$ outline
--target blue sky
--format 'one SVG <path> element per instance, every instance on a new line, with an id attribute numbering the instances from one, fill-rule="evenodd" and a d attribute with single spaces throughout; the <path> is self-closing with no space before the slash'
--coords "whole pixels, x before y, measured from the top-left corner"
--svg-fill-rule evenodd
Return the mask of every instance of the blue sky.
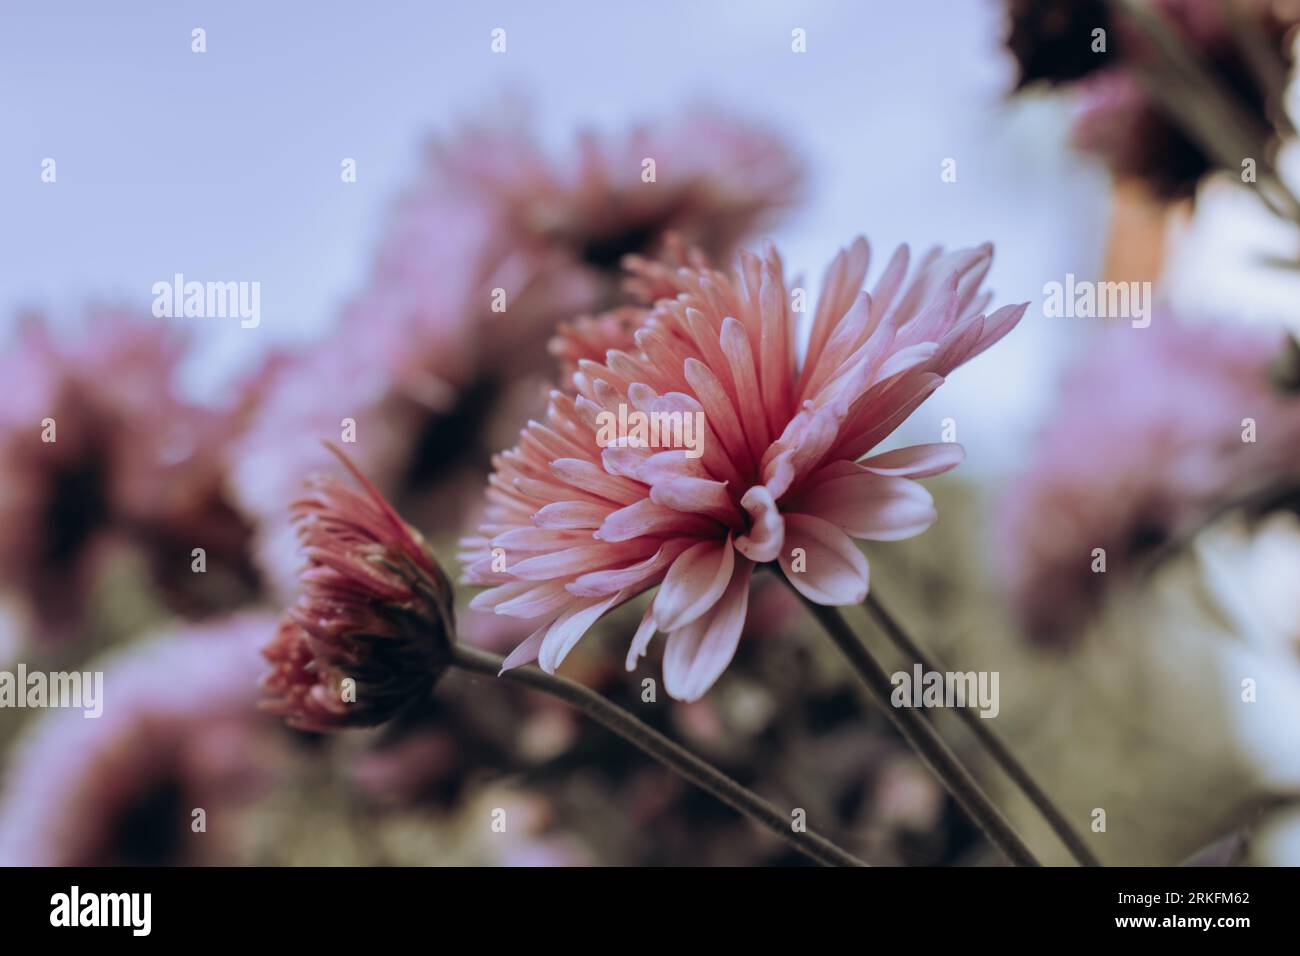
<path id="1" fill-rule="evenodd" d="M 809 204 L 775 233 L 793 270 L 817 278 L 834 250 L 861 231 L 882 258 L 896 243 L 966 245 L 992 239 L 998 255 L 990 280 L 1000 303 L 1037 298 L 1046 280 L 1096 270 L 1105 215 L 1105 179 L 1066 151 L 1063 112 L 1047 104 L 1007 105 L 1004 94 L 1012 68 L 998 48 L 1001 16 L 996 2 L 743 2 L 678 0 L 641 4 L 577 2 L 276 4 L 216 1 L 175 3 L 9 3 L 0 18 L 0 210 L 0 322 L 7 325 L 22 306 L 68 311 L 95 297 L 149 307 L 151 285 L 174 275 L 261 282 L 263 320 L 256 331 L 218 320 L 204 323 L 189 378 L 196 393 L 218 392 L 230 372 L 271 344 L 307 339 L 330 322 L 341 299 L 360 284 L 386 206 L 411 177 L 421 140 L 514 94 L 533 103 L 542 135 L 559 147 L 580 124 L 614 130 L 703 101 L 767 123 L 785 133 L 813 171 Z M 1060 353 L 1060 334 L 1032 311 L 1024 326 L 1000 348 L 953 378 L 911 426 L 922 436 L 948 413 L 966 417 L 960 440 L 985 444 L 989 457 L 1031 423 Z M 493 54 L 488 44 L 493 27 L 507 29 L 507 54 Z M 340 183 L 341 158 L 357 158 L 358 183 Z M 40 163 L 55 158 L 58 183 L 40 183 Z M 791 53 L 791 30 L 807 31 L 807 54 Z M 957 159 L 957 183 L 940 182 L 940 164 Z M 190 52 L 194 27 L 206 30 L 207 53 Z"/>

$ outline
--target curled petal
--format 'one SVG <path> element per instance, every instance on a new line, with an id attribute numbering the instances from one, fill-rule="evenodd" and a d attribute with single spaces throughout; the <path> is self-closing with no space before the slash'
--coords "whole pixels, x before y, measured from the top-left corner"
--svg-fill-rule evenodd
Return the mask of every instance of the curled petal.
<path id="1" fill-rule="evenodd" d="M 741 499 L 741 504 L 751 518 L 751 527 L 748 533 L 735 539 L 735 548 L 752 562 L 763 563 L 774 560 L 780 552 L 784 539 L 784 520 L 768 489 L 761 485 L 750 488 Z"/>
<path id="2" fill-rule="evenodd" d="M 496 606 L 495 613 L 525 620 L 556 614 L 572 601 L 571 595 L 557 582 L 548 582 L 537 586 L 509 600 L 503 601 Z"/>
<path id="3" fill-rule="evenodd" d="M 574 501 L 562 501 L 549 504 L 540 509 L 533 517 L 534 522 L 539 528 L 556 529 L 596 529 L 612 511 L 611 507 L 592 502 Z"/>

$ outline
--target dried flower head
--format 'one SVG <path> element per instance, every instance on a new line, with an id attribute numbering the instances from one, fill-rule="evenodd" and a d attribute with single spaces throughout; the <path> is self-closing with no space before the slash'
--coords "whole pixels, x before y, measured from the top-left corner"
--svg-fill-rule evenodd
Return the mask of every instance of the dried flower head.
<path id="1" fill-rule="evenodd" d="M 542 147 L 524 110 L 506 108 L 502 121 L 466 128 L 457 137 L 433 144 L 430 153 L 431 179 L 481 199 L 509 228 L 509 250 L 516 258 L 526 251 L 543 255 L 595 285 L 616 287 L 624 256 L 658 254 L 666 234 L 674 233 L 718 260 L 728 258 L 745 239 L 770 226 L 778 214 L 791 205 L 802 191 L 803 165 L 777 133 L 710 109 L 696 109 L 669 121 L 639 126 L 620 136 L 585 132 L 561 161 Z"/>
<path id="2" fill-rule="evenodd" d="M 302 729 L 325 730 L 382 723 L 427 693 L 451 661 L 454 632 L 451 586 L 419 532 L 403 521 L 368 480 L 338 450 L 334 450 L 360 486 L 359 490 L 333 476 L 310 481 L 308 494 L 293 505 L 294 519 L 307 562 L 301 574 L 301 595 L 282 619 L 276 634 L 263 653 L 274 667 L 262 683 L 272 699 L 264 705 Z"/>

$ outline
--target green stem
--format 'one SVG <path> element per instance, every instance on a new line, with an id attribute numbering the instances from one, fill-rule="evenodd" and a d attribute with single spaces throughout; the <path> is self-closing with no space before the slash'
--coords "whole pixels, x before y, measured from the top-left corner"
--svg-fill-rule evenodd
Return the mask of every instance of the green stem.
<path id="1" fill-rule="evenodd" d="M 941 782 L 959 805 L 1009 861 L 1018 866 L 1039 866 L 1039 862 L 974 780 L 917 710 L 891 706 L 893 686 L 889 676 L 861 643 L 836 608 L 815 604 L 785 580 L 853 666 L 873 698 L 894 726 Z"/>
<path id="2" fill-rule="evenodd" d="M 532 665 L 501 672 L 502 657 L 461 644 L 454 650 L 453 665 L 468 671 L 504 679 L 545 693 L 569 704 L 673 771 L 782 839 L 819 864 L 830 866 L 864 866 L 868 865 L 813 831 L 796 832 L 788 815 L 615 704 L 581 684 L 547 673 Z"/>
<path id="3" fill-rule="evenodd" d="M 1057 836 L 1082 866 L 1101 866 L 1100 861 L 1083 842 L 1062 814 L 1000 739 L 973 709 L 962 707 L 957 709 L 958 716 L 1003 770 L 1041 814 Z M 869 613 L 895 646 L 910 660 L 920 663 L 926 671 L 937 672 L 945 670 L 923 651 L 882 604 L 872 591 L 866 599 L 865 605 Z"/>

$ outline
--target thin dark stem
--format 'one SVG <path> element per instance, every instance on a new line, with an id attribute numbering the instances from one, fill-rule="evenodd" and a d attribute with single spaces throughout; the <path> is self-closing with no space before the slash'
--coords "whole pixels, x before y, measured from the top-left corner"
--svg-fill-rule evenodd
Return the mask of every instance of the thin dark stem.
<path id="1" fill-rule="evenodd" d="M 890 678 L 853 632 L 836 608 L 815 604 L 790 586 L 851 663 L 872 696 L 888 718 L 962 808 L 1009 861 L 1018 866 L 1039 866 L 1039 862 L 925 719 L 915 709 L 894 707 L 890 700 L 893 688 Z"/>
<path id="2" fill-rule="evenodd" d="M 868 865 L 813 831 L 797 832 L 793 829 L 791 817 L 615 704 L 581 684 L 546 673 L 534 666 L 517 668 L 501 673 L 502 657 L 463 645 L 455 648 L 453 664 L 465 670 L 503 679 L 541 691 L 569 704 L 684 778 L 779 837 L 816 862 L 829 866 L 864 866 Z"/>
<path id="3" fill-rule="evenodd" d="M 1082 866 L 1101 866 L 1100 862 L 1073 829 L 1063 815 L 999 738 L 971 708 L 957 708 L 958 715 L 987 751 L 1042 815 L 1062 842 Z M 873 591 L 866 597 L 865 608 L 895 646 L 910 660 L 920 663 L 926 671 L 936 672 L 946 670 L 922 650 L 884 606 Z"/>

